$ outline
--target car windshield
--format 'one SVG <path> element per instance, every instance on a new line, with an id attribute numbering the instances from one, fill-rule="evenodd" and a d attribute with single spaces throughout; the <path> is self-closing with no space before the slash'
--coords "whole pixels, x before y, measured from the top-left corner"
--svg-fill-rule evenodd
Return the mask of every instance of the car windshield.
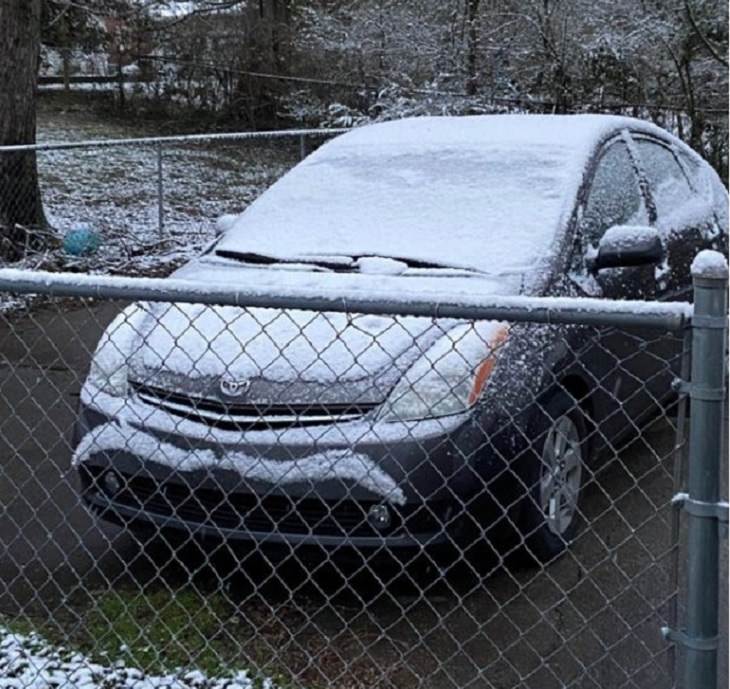
<path id="1" fill-rule="evenodd" d="M 290 260 L 315 255 L 394 257 L 414 263 L 472 269 L 494 275 L 527 272 L 549 253 L 569 193 L 575 165 L 573 150 L 559 142 L 481 141 L 470 136 L 462 121 L 460 137 L 427 143 L 381 137 L 374 144 L 356 140 L 348 145 L 349 134 L 324 146 L 282 178 L 244 213 L 217 246 L 217 252 L 256 254 Z"/>

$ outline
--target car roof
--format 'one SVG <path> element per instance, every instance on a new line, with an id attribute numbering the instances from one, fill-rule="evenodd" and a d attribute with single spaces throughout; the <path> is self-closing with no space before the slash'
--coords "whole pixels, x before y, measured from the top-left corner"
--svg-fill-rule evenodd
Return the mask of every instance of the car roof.
<path id="1" fill-rule="evenodd" d="M 518 292 L 531 276 L 544 274 L 562 236 L 590 157 L 599 143 L 626 128 L 663 136 L 659 128 L 630 118 L 595 115 L 490 115 L 486 116 L 409 118 L 357 128 L 327 143 L 286 174 L 245 211 L 219 243 L 219 250 L 258 253 L 287 259 L 305 255 L 370 255 L 400 257 L 472 269 L 503 277 L 510 285 L 506 292 Z"/>
<path id="2" fill-rule="evenodd" d="M 572 114 L 564 115 L 542 114 L 501 114 L 457 117 L 443 116 L 412 117 L 373 124 L 357 128 L 337 138 L 333 143 L 337 146 L 366 145 L 383 145 L 394 146 L 410 144 L 444 146 L 457 143 L 481 142 L 530 144 L 535 145 L 560 143 L 579 153 L 613 133 L 625 129 L 645 131 L 657 135 L 666 135 L 665 131 L 649 123 L 628 117 L 598 114 Z"/>
<path id="3" fill-rule="evenodd" d="M 621 131 L 639 132 L 662 139 L 684 150 L 695 158 L 702 160 L 692 149 L 670 133 L 651 122 L 625 116 L 601 114 L 498 114 L 500 115 L 410 117 L 362 126 L 337 137 L 327 144 L 331 149 L 356 146 L 393 147 L 415 145 L 421 147 L 445 147 L 456 144 L 485 143 L 523 145 L 560 145 L 571 150 L 578 157 L 584 157 L 594 151 L 597 145 Z"/>

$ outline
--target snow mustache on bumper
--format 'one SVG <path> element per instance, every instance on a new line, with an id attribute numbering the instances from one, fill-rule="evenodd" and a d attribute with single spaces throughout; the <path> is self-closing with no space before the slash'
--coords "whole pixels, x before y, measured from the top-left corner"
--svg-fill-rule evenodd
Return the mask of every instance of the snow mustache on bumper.
<path id="1" fill-rule="evenodd" d="M 403 505 L 406 501 L 405 495 L 393 478 L 371 460 L 366 454 L 353 452 L 349 450 L 328 450 L 292 460 L 275 460 L 249 455 L 235 449 L 220 453 L 207 449 L 184 449 L 153 436 L 126 423 L 106 422 L 92 429 L 82 438 L 73 455 L 73 465 L 77 467 L 92 458 L 97 453 L 128 452 L 143 461 L 155 462 L 183 472 L 210 469 L 233 471 L 243 478 L 278 485 L 306 482 L 318 482 L 334 479 L 351 481 L 396 505 Z"/>

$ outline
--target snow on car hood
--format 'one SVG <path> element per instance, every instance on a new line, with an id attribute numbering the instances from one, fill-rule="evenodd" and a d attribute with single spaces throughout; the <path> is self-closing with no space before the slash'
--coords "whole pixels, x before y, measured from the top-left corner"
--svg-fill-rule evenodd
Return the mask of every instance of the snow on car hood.
<path id="1" fill-rule="evenodd" d="M 144 311 L 132 325 L 137 345 L 131 345 L 130 374 L 132 380 L 173 390 L 209 396 L 217 393 L 221 376 L 252 383 L 246 397 L 252 402 L 284 404 L 348 402 L 382 402 L 389 390 L 413 362 L 458 322 L 450 318 L 434 322 L 431 318 L 386 316 L 262 308 L 245 308 L 176 303 L 145 305 Z M 504 286 L 484 278 L 412 278 L 400 276 L 346 275 L 256 269 L 204 260 L 193 262 L 176 273 L 176 277 L 209 282 L 249 278 L 266 285 L 267 280 L 290 286 L 303 285 L 316 281 L 323 289 L 359 285 L 365 294 L 369 288 L 390 289 L 401 294 L 409 288 L 421 295 L 432 291 L 436 302 L 439 287 L 445 291 L 477 289 L 482 293 L 505 294 Z"/>
<path id="2" fill-rule="evenodd" d="M 443 332 L 427 319 L 388 317 L 255 308 L 247 309 L 186 304 L 153 305 L 142 327 L 144 345 L 132 359 L 133 371 L 162 372 L 193 380 L 219 377 L 224 373 L 234 379 L 262 379 L 273 382 L 299 381 L 324 384 L 345 383 L 370 378 L 380 372 L 386 371 L 419 341 L 430 343 Z"/>

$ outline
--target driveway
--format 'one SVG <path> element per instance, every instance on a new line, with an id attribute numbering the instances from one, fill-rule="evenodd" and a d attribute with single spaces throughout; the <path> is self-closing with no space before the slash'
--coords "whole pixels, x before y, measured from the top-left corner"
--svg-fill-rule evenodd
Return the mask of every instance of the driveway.
<path id="1" fill-rule="evenodd" d="M 491 566 L 487 554 L 482 559 L 486 573 L 475 574 L 470 565 L 460 564 L 447 573 L 423 559 L 405 572 L 358 561 L 336 567 L 328 556 L 302 561 L 296 552 L 282 563 L 264 552 L 202 553 L 193 580 L 202 590 L 223 592 L 240 612 L 241 653 L 254 657 L 247 644 L 267 644 L 305 685 L 357 686 L 354 675 L 376 687 L 562 687 L 670 687 L 667 655 L 658 629 L 665 623 L 671 584 L 670 540 L 671 452 L 674 438 L 669 424 L 662 420 L 596 474 L 583 500 L 586 525 L 568 554 L 546 568 Z M 142 546 L 122 531 L 91 518 L 78 502 L 76 477 L 70 469 L 70 433 L 79 390 L 98 336 L 120 307 L 98 303 L 81 306 L 77 303 L 40 307 L 11 324 L 0 318 L 0 565 L 0 613 L 53 615 L 93 603 L 93 591 L 109 588 L 174 587 L 186 582 L 186 572 L 161 573 L 153 561 L 161 543 Z"/>
<path id="2" fill-rule="evenodd" d="M 54 306 L 45 307 L 9 324 L 0 318 L 0 462 L 0 545 L 5 555 L 0 561 L 0 611 L 9 611 L 38 606 L 49 611 L 83 582 L 93 586 L 110 582 L 123 571 L 123 560 L 129 557 L 133 542 L 118 531 L 91 520 L 77 499 L 76 478 L 70 467 L 70 436 L 81 383 L 88 370 L 89 357 L 101 332 L 117 311 L 113 305 L 105 304 L 92 307 L 60 310 Z"/>

